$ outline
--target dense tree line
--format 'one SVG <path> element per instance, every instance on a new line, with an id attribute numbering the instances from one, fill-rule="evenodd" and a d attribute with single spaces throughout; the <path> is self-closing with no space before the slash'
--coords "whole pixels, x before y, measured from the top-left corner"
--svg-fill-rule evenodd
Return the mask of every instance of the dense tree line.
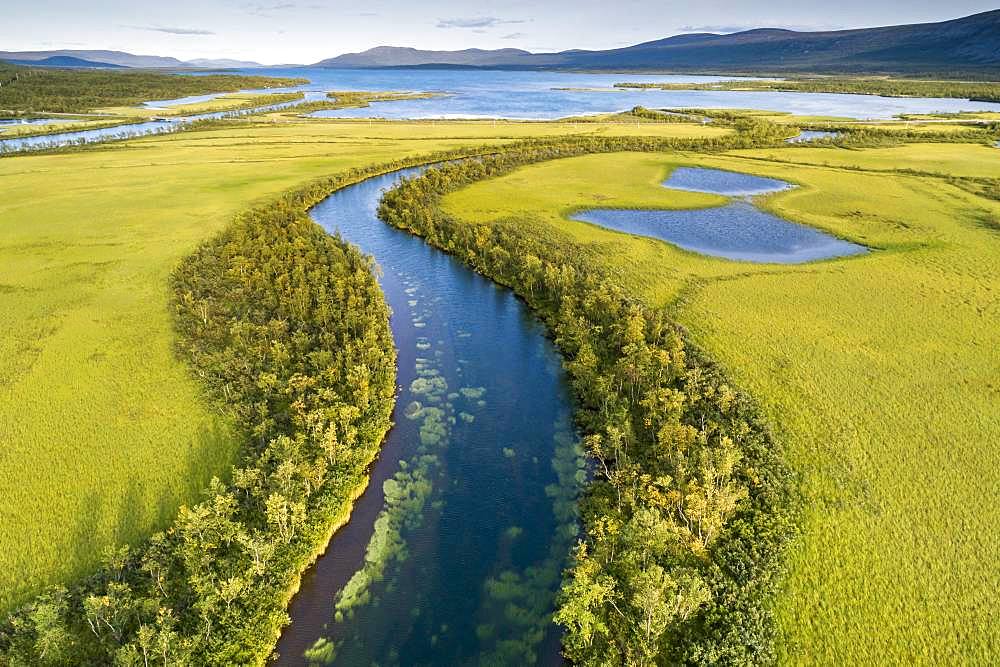
<path id="1" fill-rule="evenodd" d="M 900 144 L 904 142 L 927 143 L 993 143 L 1000 137 L 1000 123 L 996 123 L 969 125 L 960 131 L 927 129 L 928 125 L 922 128 L 892 127 L 846 123 L 823 123 L 821 124 L 800 124 L 802 130 L 815 130 L 836 133 L 837 136 L 801 143 L 800 146 L 806 146 L 820 144 L 849 145 L 853 147 L 871 147 Z"/>
<path id="2" fill-rule="evenodd" d="M 710 118 L 707 115 L 702 113 L 688 113 L 681 111 L 672 111 L 651 109 L 641 106 L 636 106 L 627 113 L 633 117 L 663 123 L 682 123 L 701 122 Z"/>
<path id="3" fill-rule="evenodd" d="M 556 621 L 565 628 L 564 651 L 573 662 L 586 665 L 763 663 L 774 659 L 769 603 L 777 585 L 784 550 L 795 532 L 792 480 L 754 407 L 661 311 L 644 307 L 598 269 L 586 249 L 555 242 L 530 224 L 474 225 L 448 217 L 438 206 L 441 195 L 476 181 L 504 174 L 521 165 L 579 153 L 610 150 L 658 150 L 645 141 L 597 139 L 570 145 L 522 148 L 433 170 L 385 195 L 379 214 L 389 223 L 419 235 L 520 294 L 544 318 L 564 356 L 578 403 L 577 418 L 597 471 L 581 506 L 585 532 L 563 586 Z"/>
<path id="4" fill-rule="evenodd" d="M 367 108 L 374 102 L 382 102 L 431 98 L 439 95 L 435 93 L 419 93 L 384 91 L 331 91 L 326 94 L 327 100 L 315 100 L 294 106 L 294 111 L 298 114 L 312 113 L 316 111 L 335 110 L 349 108 Z"/>
<path id="5" fill-rule="evenodd" d="M 788 92 L 869 94 L 891 97 L 922 97 L 967 98 L 975 101 L 1000 102 L 1000 83 L 938 80 L 902 79 L 875 77 L 816 77 L 761 80 L 745 79 L 704 83 L 615 83 L 616 88 L 679 90 L 754 90 Z"/>
<path id="6" fill-rule="evenodd" d="M 226 74 L 195 76 L 145 71 L 84 69 L 72 70 L 0 65 L 0 109 L 9 112 L 49 112 L 78 113 L 106 107 L 137 105 L 149 100 L 168 99 L 221 92 L 235 92 L 240 90 L 284 87 L 308 83 L 302 79 L 296 79 Z"/>

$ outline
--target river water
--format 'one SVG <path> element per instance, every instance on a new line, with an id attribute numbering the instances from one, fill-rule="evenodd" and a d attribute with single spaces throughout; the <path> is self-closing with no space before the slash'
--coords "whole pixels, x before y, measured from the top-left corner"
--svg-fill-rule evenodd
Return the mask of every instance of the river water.
<path id="1" fill-rule="evenodd" d="M 370 487 L 356 504 L 350 523 L 334 535 L 325 556 L 307 573 L 289 611 L 293 620 L 278 644 L 278 664 L 399 665 L 524 664 L 559 662 L 558 635 L 550 619 L 560 575 L 577 534 L 575 500 L 584 477 L 583 462 L 571 422 L 571 404 L 559 357 L 541 325 L 509 290 L 498 286 L 416 237 L 383 224 L 375 214 L 382 191 L 418 169 L 370 179 L 337 192 L 314 209 L 311 216 L 331 234 L 338 234 L 375 258 L 382 270 L 380 282 L 392 311 L 391 327 L 399 355 L 399 395 L 391 431 L 373 471 Z"/>

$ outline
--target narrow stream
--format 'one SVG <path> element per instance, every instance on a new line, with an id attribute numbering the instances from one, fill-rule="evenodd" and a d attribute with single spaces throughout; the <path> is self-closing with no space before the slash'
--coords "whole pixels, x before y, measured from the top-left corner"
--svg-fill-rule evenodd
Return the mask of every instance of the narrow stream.
<path id="1" fill-rule="evenodd" d="M 316 222 L 373 256 L 383 271 L 380 282 L 392 311 L 391 327 L 399 353 L 399 395 L 392 429 L 372 472 L 371 484 L 355 506 L 350 523 L 334 535 L 326 553 L 307 574 L 289 609 L 292 621 L 278 644 L 277 665 L 374 665 L 559 664 L 559 635 L 550 618 L 561 573 L 577 533 L 575 500 L 585 474 L 580 449 L 571 424 L 571 403 L 559 356 L 539 323 L 515 296 L 419 238 L 387 226 L 375 216 L 381 194 L 403 177 L 421 173 L 415 169 L 377 177 L 337 192 L 311 211 Z"/>

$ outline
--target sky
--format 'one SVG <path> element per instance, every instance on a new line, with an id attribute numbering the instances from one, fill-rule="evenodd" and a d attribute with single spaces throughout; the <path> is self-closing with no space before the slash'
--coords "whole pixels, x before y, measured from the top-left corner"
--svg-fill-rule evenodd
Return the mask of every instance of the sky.
<path id="1" fill-rule="evenodd" d="M 945 20 L 996 8 L 996 1 L 957 0 L 944 4 L 938 0 L 876 1 L 866 0 L 773 0 L 755 2 L 667 0 L 501 0 L 489 3 L 472 0 L 365 0 L 349 2 L 326 0 L 133 0 L 126 4 L 116 0 L 14 0 L 4 9 L 0 27 L 0 50 L 107 49 L 180 58 L 234 58 L 270 64 L 311 63 L 340 54 L 386 45 L 445 50 L 475 47 L 489 49 L 513 47 L 540 53 L 573 48 L 594 49 L 614 48 L 688 32 L 730 32 L 757 27 L 779 27 L 800 30 L 825 30 Z"/>

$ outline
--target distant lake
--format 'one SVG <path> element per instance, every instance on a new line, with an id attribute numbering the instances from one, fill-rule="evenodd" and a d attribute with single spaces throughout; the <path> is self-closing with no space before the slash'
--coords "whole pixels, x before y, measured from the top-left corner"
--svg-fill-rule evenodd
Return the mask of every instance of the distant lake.
<path id="1" fill-rule="evenodd" d="M 462 118 L 556 119 L 568 116 L 623 111 L 636 106 L 682 108 L 745 108 L 770 110 L 805 115 L 840 116 L 859 119 L 885 119 L 901 113 L 919 113 L 1000 110 L 1000 104 L 954 99 L 918 98 L 895 98 L 861 95 L 752 91 L 696 91 L 624 90 L 611 88 L 617 82 L 704 83 L 737 78 L 693 75 L 601 74 L 525 71 L 402 69 L 347 70 L 315 68 L 267 69 L 239 70 L 243 74 L 307 78 L 312 83 L 300 89 L 317 90 L 415 91 L 451 93 L 447 97 L 379 103 L 368 108 L 318 112 L 319 117 L 380 117 L 389 119 Z"/>
<path id="2" fill-rule="evenodd" d="M 390 91 L 443 93 L 439 97 L 375 103 L 368 107 L 315 112 L 315 117 L 409 119 L 505 118 L 517 120 L 543 120 L 624 111 L 640 105 L 652 108 L 736 108 L 759 109 L 805 115 L 839 116 L 858 119 L 886 119 L 902 113 L 938 113 L 968 111 L 1000 111 L 1000 104 L 941 98 L 888 98 L 869 95 L 860 95 L 751 91 L 667 91 L 652 89 L 614 89 L 617 82 L 703 83 L 734 79 L 730 76 L 599 74 L 528 71 L 401 69 L 342 70 L 304 67 L 225 70 L 242 74 L 305 78 L 311 82 L 302 86 L 249 92 L 305 92 L 305 101 L 325 99 L 328 91 Z M 253 111 L 219 112 L 172 118 L 168 121 L 145 121 L 109 128 L 71 131 L 45 136 L 0 138 L 0 152 L 38 149 L 169 132 L 195 120 L 247 114 Z M 146 107 L 161 108 L 211 100 L 225 93 L 146 102 Z M 277 109 L 296 106 L 296 101 L 257 109 Z M 191 77 L 218 72 L 184 72 Z"/>

